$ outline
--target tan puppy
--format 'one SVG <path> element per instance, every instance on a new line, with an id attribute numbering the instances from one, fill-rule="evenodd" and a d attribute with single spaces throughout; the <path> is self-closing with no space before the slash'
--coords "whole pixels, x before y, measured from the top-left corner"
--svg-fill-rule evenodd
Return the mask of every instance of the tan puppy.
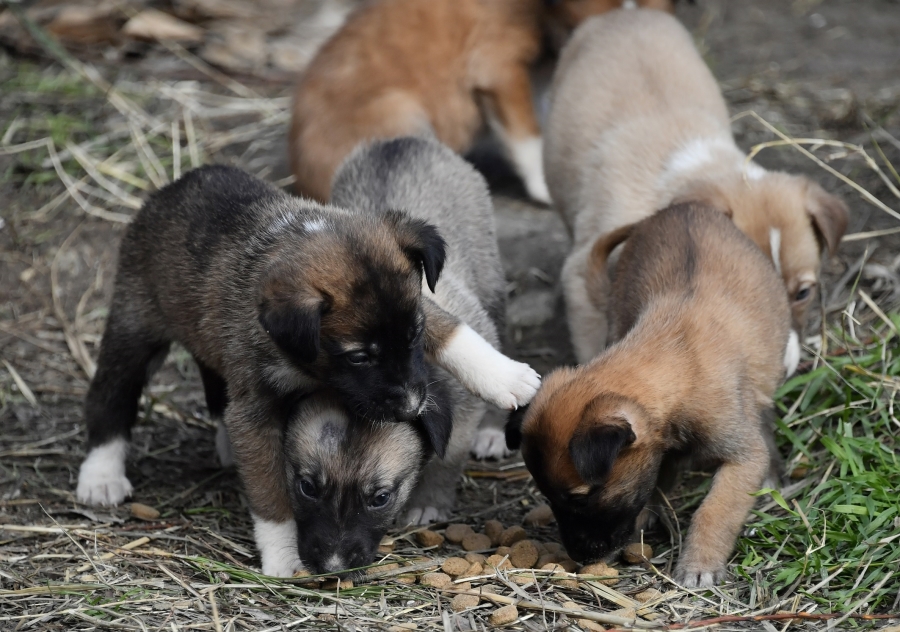
<path id="1" fill-rule="evenodd" d="M 607 332 L 604 296 L 589 297 L 585 283 L 591 250 L 596 238 L 618 227 L 640 220 L 675 201 L 698 200 L 732 214 L 735 224 L 774 260 L 792 304 L 793 332 L 784 361 L 790 374 L 799 360 L 799 337 L 806 320 L 806 313 L 815 292 L 823 247 L 834 253 L 848 224 L 846 205 L 807 178 L 765 170 L 745 158 L 732 139 L 728 110 L 715 80 L 693 45 L 690 34 L 672 17 L 659 11 L 614 11 L 587 21 L 576 30 L 561 56 L 554 80 L 551 108 L 546 127 L 544 164 L 551 196 L 574 235 L 574 246 L 562 273 L 573 345 L 579 362 L 587 362 L 604 348 Z"/>
<path id="2" fill-rule="evenodd" d="M 771 262 L 724 214 L 708 206 L 685 204 L 670 207 L 637 224 L 619 230 L 599 240 L 593 250 L 593 289 L 608 292 L 603 266 L 613 248 L 625 238 L 610 302 L 611 346 L 586 366 L 558 369 L 548 376 L 523 418 L 510 418 L 506 441 L 515 448 L 520 439 L 524 460 L 554 510 L 567 551 L 578 561 L 604 557 L 626 542 L 656 487 L 671 481 L 673 468 L 684 458 L 718 466 L 709 494 L 695 513 L 676 570 L 676 579 L 686 587 L 709 586 L 723 579 L 726 561 L 754 500 L 750 495 L 759 489 L 771 465 L 772 430 L 763 419 L 772 406 L 772 395 L 784 376 L 780 361 L 791 329 L 788 302 Z"/>
<path id="3" fill-rule="evenodd" d="M 298 193 L 324 202 L 329 199 L 333 175 L 343 159 L 362 141 L 414 135 L 433 136 L 460 154 L 469 149 L 487 120 L 502 140 L 531 197 L 550 203 L 542 170 L 540 132 L 532 104 L 529 66 L 539 55 L 544 31 L 568 32 L 587 16 L 623 5 L 622 0 L 383 0 L 365 3 L 318 53 L 298 82 L 294 100 L 289 153 Z M 644 0 L 638 4 L 672 9 L 672 0 Z"/>

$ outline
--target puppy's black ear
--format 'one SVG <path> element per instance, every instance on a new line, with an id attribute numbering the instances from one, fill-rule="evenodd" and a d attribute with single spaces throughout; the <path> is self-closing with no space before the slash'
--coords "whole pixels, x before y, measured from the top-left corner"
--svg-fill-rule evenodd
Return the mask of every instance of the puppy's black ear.
<path id="1" fill-rule="evenodd" d="M 448 391 L 436 377 L 431 378 L 428 393 L 430 402 L 418 419 L 430 444 L 439 458 L 443 459 L 447 450 L 452 431 L 452 402 Z M 429 376 L 435 375 L 432 368 L 429 372 Z"/>
<path id="2" fill-rule="evenodd" d="M 263 300 L 261 304 L 258 318 L 262 327 L 283 352 L 303 363 L 311 363 L 315 361 L 320 349 L 319 339 L 321 316 L 321 306 L 307 305 L 307 306 Z"/>
<path id="3" fill-rule="evenodd" d="M 627 419 L 620 417 L 608 417 L 600 421 L 592 423 L 586 427 L 583 422 L 569 442 L 569 452 L 575 469 L 585 482 L 591 484 L 599 484 L 608 476 L 621 450 L 635 441 L 636 437 Z"/>
<path id="4" fill-rule="evenodd" d="M 400 246 L 406 256 L 414 263 L 422 267 L 429 288 L 433 293 L 444 265 L 446 254 L 446 243 L 439 233 L 436 227 L 422 220 L 412 218 L 399 211 L 390 211 L 384 215 L 389 224 L 393 226 L 397 234 Z"/>
<path id="5" fill-rule="evenodd" d="M 521 447 L 522 435 L 521 428 L 528 408 L 527 404 L 509 413 L 508 419 L 505 428 L 505 437 L 508 450 L 517 450 Z"/>

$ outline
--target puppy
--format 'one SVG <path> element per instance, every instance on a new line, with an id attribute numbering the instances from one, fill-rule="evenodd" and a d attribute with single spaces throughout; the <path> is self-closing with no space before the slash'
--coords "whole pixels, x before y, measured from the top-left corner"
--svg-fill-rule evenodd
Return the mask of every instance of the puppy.
<path id="1" fill-rule="evenodd" d="M 555 74 L 545 137 L 544 165 L 551 197 L 573 233 L 575 245 L 565 264 L 562 276 L 573 345 L 579 362 L 587 362 L 604 348 L 607 336 L 606 299 L 587 294 L 590 254 L 596 238 L 619 227 L 638 221 L 673 202 L 692 200 L 711 205 L 731 215 L 736 225 L 773 259 L 792 303 L 793 333 L 783 362 L 791 374 L 799 361 L 799 341 L 817 285 L 822 249 L 834 253 L 847 226 L 847 207 L 808 178 L 767 171 L 747 159 L 734 143 L 727 109 L 716 82 L 694 46 L 690 35 L 676 19 L 661 12 L 640 9 L 632 11 L 615 11 L 586 21 L 578 28 L 563 51 Z"/>
<path id="2" fill-rule="evenodd" d="M 676 580 L 687 587 L 710 586 L 723 580 L 727 558 L 771 464 L 772 430 L 763 419 L 773 407 L 772 396 L 783 377 L 782 356 L 791 325 L 788 301 L 772 263 L 724 214 L 706 205 L 682 204 L 667 208 L 639 223 L 618 230 L 600 239 L 593 248 L 591 265 L 601 274 L 611 250 L 627 237 L 610 294 L 610 347 L 587 365 L 553 371 L 523 417 L 510 420 L 506 437 L 513 448 L 520 442 L 525 463 L 554 510 L 567 551 L 577 560 L 602 558 L 621 546 L 638 526 L 636 521 L 658 486 L 667 486 L 678 463 L 685 458 L 718 467 L 709 493 L 695 513 L 676 570 Z M 597 276 L 594 289 L 610 292 L 606 279 Z"/>
<path id="3" fill-rule="evenodd" d="M 428 383 L 426 354 L 494 404 L 510 409 L 528 402 L 540 382 L 531 368 L 504 357 L 476 333 L 422 295 L 423 284 L 434 289 L 444 264 L 446 244 L 432 225 L 398 211 L 379 212 L 322 205 L 294 198 L 237 169 L 222 166 L 197 169 L 151 196 L 123 236 L 114 295 L 94 377 L 85 402 L 89 452 L 80 470 L 76 497 L 89 504 L 118 504 L 133 489 L 125 474 L 125 455 L 142 388 L 174 340 L 183 345 L 198 362 L 211 414 L 222 418 L 227 434 L 219 433 L 218 447 L 230 445 L 250 503 L 265 574 L 291 574 L 276 544 L 293 524 L 288 492 L 282 480 L 281 435 L 294 397 L 327 384 L 334 388 L 354 412 L 371 420 L 415 420 L 425 407 Z M 437 453 L 443 454 L 450 428 L 429 428 Z"/>
<path id="4" fill-rule="evenodd" d="M 487 364 L 498 351 L 500 330 L 504 328 L 506 283 L 499 256 L 492 205 L 485 181 L 472 167 L 448 148 L 433 141 L 409 137 L 373 143 L 358 149 L 341 168 L 335 178 L 331 197 L 335 204 L 377 212 L 381 209 L 402 208 L 411 216 L 436 227 L 446 238 L 446 257 L 441 282 L 434 291 L 424 287 L 422 291 L 445 311 L 474 330 L 481 342 L 466 355 L 473 360 L 483 353 Z M 486 409 L 484 403 L 461 389 L 455 380 L 446 385 L 451 391 L 453 427 L 448 449 L 441 460 L 433 460 L 425 469 L 422 483 L 413 494 L 408 505 L 407 522 L 422 524 L 447 518 L 455 502 L 456 485 L 477 429 Z"/>
<path id="5" fill-rule="evenodd" d="M 409 135 L 434 137 L 461 154 L 471 148 L 485 122 L 489 122 L 506 148 L 531 197 L 542 202 L 550 202 L 541 166 L 541 137 L 532 104 L 529 66 L 540 55 L 542 34 L 552 28 L 566 32 L 589 15 L 622 5 L 622 0 L 381 0 L 367 3 L 351 15 L 340 31 L 325 44 L 299 79 L 295 92 L 289 142 L 290 159 L 298 193 L 322 201 L 328 200 L 334 171 L 360 141 Z M 671 8 L 672 0 L 643 0 L 640 4 Z"/>

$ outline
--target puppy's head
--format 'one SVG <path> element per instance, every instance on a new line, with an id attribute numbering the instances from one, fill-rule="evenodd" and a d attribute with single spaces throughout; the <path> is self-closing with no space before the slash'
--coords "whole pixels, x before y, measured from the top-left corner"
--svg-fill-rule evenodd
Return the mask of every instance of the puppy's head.
<path id="1" fill-rule="evenodd" d="M 298 554 L 305 567 L 313 573 L 336 573 L 372 563 L 380 541 L 405 504 L 435 446 L 442 455 L 450 438 L 450 401 L 436 390 L 426 411 L 411 423 L 384 423 L 367 421 L 349 413 L 332 394 L 316 394 L 300 402 L 286 429 L 284 446 L 286 467 L 292 505 L 298 529 Z M 443 429 L 443 438 L 433 438 L 427 427 Z"/>
<path id="2" fill-rule="evenodd" d="M 345 212 L 332 212 L 296 225 L 284 233 L 272 254 L 261 283 L 258 318 L 263 329 L 297 368 L 337 389 L 354 412 L 369 419 L 410 421 L 418 416 L 427 396 L 427 375 L 423 346 L 422 279 L 434 289 L 443 266 L 446 245 L 433 226 L 399 212 L 372 214 Z"/>
<path id="3" fill-rule="evenodd" d="M 690 191 L 679 198 L 703 201 L 731 215 L 736 226 L 747 235 L 766 253 L 770 255 L 785 285 L 792 310 L 792 327 L 800 336 L 806 324 L 808 310 L 815 297 L 823 252 L 833 255 L 840 243 L 848 224 L 848 209 L 842 201 L 806 177 L 766 171 L 754 166 L 747 174 L 747 178 L 738 177 L 732 182 L 712 184 L 689 185 Z"/>
<path id="4" fill-rule="evenodd" d="M 506 430 L 508 447 L 520 447 L 527 466 L 540 489 L 548 499 L 558 523 L 564 545 L 574 560 L 586 561 L 604 558 L 625 543 L 634 530 L 637 517 L 655 490 L 662 454 L 658 441 L 646 431 L 648 414 L 638 403 L 614 393 L 597 393 L 597 385 L 582 369 L 558 369 L 545 378 L 541 389 L 524 414 L 512 415 Z"/>

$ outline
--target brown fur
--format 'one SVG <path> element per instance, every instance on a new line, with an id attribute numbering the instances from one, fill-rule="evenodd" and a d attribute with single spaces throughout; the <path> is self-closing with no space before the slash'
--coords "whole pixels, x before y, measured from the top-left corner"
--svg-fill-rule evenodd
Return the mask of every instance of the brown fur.
<path id="1" fill-rule="evenodd" d="M 622 5 L 621 0 L 561 0 L 545 13 L 543 0 L 381 0 L 368 3 L 352 14 L 340 31 L 325 44 L 300 78 L 295 92 L 289 140 L 289 153 L 298 193 L 324 202 L 329 199 L 333 175 L 344 158 L 361 141 L 411 135 L 431 135 L 461 154 L 471 147 L 484 122 L 491 119 L 517 162 L 515 144 L 538 138 L 540 132 L 532 104 L 528 67 L 539 55 L 543 30 L 549 23 L 562 24 L 568 31 L 587 16 Z M 526 179 L 539 177 L 540 183 L 528 187 L 531 194 L 547 202 L 543 176 L 518 170 Z M 669 0 L 648 0 L 646 4 L 672 9 Z M 539 153 L 534 166 L 539 170 Z"/>
<path id="2" fill-rule="evenodd" d="M 634 223 L 675 202 L 694 200 L 730 213 L 736 225 L 776 262 L 792 304 L 794 330 L 802 335 L 808 309 L 814 297 L 823 249 L 834 253 L 847 226 L 847 207 L 808 178 L 767 171 L 747 160 L 732 138 L 728 110 L 714 77 L 696 50 L 689 33 L 677 20 L 659 11 L 637 10 L 618 10 L 587 20 L 578 28 L 563 51 L 554 78 L 552 101 L 545 131 L 544 165 L 552 200 L 573 232 L 574 247 L 566 262 L 563 277 L 572 340 L 579 361 L 586 362 L 602 350 L 606 342 L 605 296 L 588 296 L 585 282 L 591 275 L 587 264 L 595 239 L 621 226 Z M 773 230 L 780 242 L 779 253 L 772 253 Z"/>
<path id="3" fill-rule="evenodd" d="M 689 586 L 708 585 L 722 580 L 728 555 L 770 465 L 770 429 L 764 418 L 784 371 L 780 362 L 790 325 L 788 304 L 772 265 L 726 216 L 709 207 L 687 204 L 667 208 L 650 218 L 601 238 L 593 249 L 594 269 L 602 275 L 611 250 L 625 240 L 614 283 L 598 280 L 596 288 L 610 292 L 611 346 L 588 365 L 558 370 L 547 376 L 521 424 L 522 453 L 538 484 L 551 502 L 569 553 L 586 559 L 606 555 L 625 542 L 660 479 L 660 471 L 687 457 L 719 466 L 710 492 L 694 516 L 676 572 L 677 579 Z M 514 423 L 507 436 L 515 437 Z"/>

